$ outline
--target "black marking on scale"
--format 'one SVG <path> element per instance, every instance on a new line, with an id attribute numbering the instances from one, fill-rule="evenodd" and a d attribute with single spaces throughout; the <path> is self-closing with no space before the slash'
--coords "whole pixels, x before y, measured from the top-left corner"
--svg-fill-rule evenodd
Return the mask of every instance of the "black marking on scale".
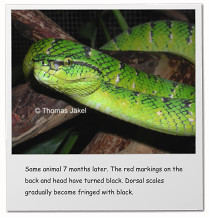
<path id="1" fill-rule="evenodd" d="M 133 91 L 133 94 L 138 97 L 141 93 L 142 92 L 137 92 Z"/>
<path id="2" fill-rule="evenodd" d="M 152 74 L 152 78 L 156 81 L 154 82 L 159 83 L 159 81 L 160 77 L 153 75 Z"/>
<path id="3" fill-rule="evenodd" d="M 114 86 L 114 90 L 115 88 L 119 94 L 120 93 L 124 91 L 124 88 L 118 86 Z M 112 85 L 111 83 L 110 85 Z"/>
<path id="4" fill-rule="evenodd" d="M 169 102 L 171 99 L 169 98 L 162 98 L 162 101 L 165 103 Z"/>
<path id="5" fill-rule="evenodd" d="M 167 19 L 166 24 L 168 27 L 169 28 L 173 27 L 172 26 L 172 22 L 168 20 Z"/>
<path id="6" fill-rule="evenodd" d="M 156 25 L 154 22 L 150 22 L 151 32 L 151 40 L 153 37 L 153 31 L 152 28 L 153 30 Z"/>
<path id="7" fill-rule="evenodd" d="M 79 61 L 73 61 L 74 65 L 77 65 L 75 64 L 82 66 L 86 66 L 91 68 L 98 72 L 98 73 L 102 75 L 102 71 L 97 67 L 93 65 L 89 64 L 85 62 Z"/>
<path id="8" fill-rule="evenodd" d="M 50 52 L 50 49 L 53 47 L 49 47 L 47 50 L 47 54 L 51 53 Z"/>
<path id="9" fill-rule="evenodd" d="M 191 43 L 192 31 L 194 29 L 194 25 L 192 24 L 188 24 L 187 27 L 189 36 L 188 34 L 188 38 L 186 38 L 187 43 L 190 44 Z"/>
<path id="10" fill-rule="evenodd" d="M 127 31 L 128 35 L 131 35 L 132 33 L 132 29 L 130 27 Z"/>
<path id="11" fill-rule="evenodd" d="M 63 39 L 54 39 L 53 43 L 56 43 L 62 40 Z"/>
<path id="12" fill-rule="evenodd" d="M 122 61 L 121 63 L 120 61 L 119 66 L 120 71 L 121 69 L 125 69 L 125 65 Z"/>
<path id="13" fill-rule="evenodd" d="M 182 102 L 185 106 L 185 108 L 191 108 L 191 105 L 194 101 L 183 99 L 182 98 Z"/>
<path id="14" fill-rule="evenodd" d="M 150 27 L 153 29 L 156 25 L 154 22 L 150 22 Z"/>
<path id="15" fill-rule="evenodd" d="M 47 54 L 51 53 L 50 50 L 52 49 L 53 51 L 54 47 L 55 46 L 58 44 L 59 44 L 59 42 L 63 39 L 54 39 L 51 43 L 52 46 L 47 49 Z M 52 51 L 52 53 L 53 53 L 53 52 Z"/>
<path id="16" fill-rule="evenodd" d="M 167 22 L 166 20 L 166 24 L 168 28 L 169 34 L 169 38 L 171 41 L 172 37 L 172 31 L 171 33 L 172 22 L 168 20 Z M 168 43 L 167 46 L 165 47 L 168 47 Z"/>
<path id="17" fill-rule="evenodd" d="M 138 100 L 138 96 L 141 94 L 138 92 L 131 92 L 130 97 L 133 103 L 138 103 L 137 98 Z"/>
<path id="18" fill-rule="evenodd" d="M 155 102 L 155 98 L 154 97 L 150 95 L 151 96 L 148 95 L 143 99 L 141 101 L 142 104 L 147 104 L 148 103 L 153 109 L 157 109 L 158 107 Z"/>
<path id="19" fill-rule="evenodd" d="M 166 110 L 168 111 L 168 112 L 170 115 L 169 111 L 170 110 L 171 111 L 175 111 L 175 109 L 172 103 L 171 99 L 167 98 L 165 98 L 164 102 L 166 106 L 169 110 Z"/>
<path id="20" fill-rule="evenodd" d="M 191 96 L 194 96 L 195 94 L 195 92 L 191 92 Z"/>
<path id="21" fill-rule="evenodd" d="M 178 86 L 178 83 L 174 82 L 173 81 L 173 86 L 174 88 Z"/>
<path id="22" fill-rule="evenodd" d="M 151 26 L 150 34 L 150 38 L 152 39 L 150 39 L 152 43 L 153 43 L 157 46 L 158 46 L 155 40 L 153 40 L 154 35 L 153 31 L 154 33 L 153 29 L 155 28 L 156 24 L 157 23 L 151 22 L 150 23 L 150 28 Z"/>
<path id="23" fill-rule="evenodd" d="M 115 45 L 117 50 L 120 51 L 120 49 L 117 44 L 116 38 L 113 38 L 112 40 Z"/>
<path id="24" fill-rule="evenodd" d="M 45 78 L 49 78 L 51 76 L 47 71 L 44 75 Z M 46 73 L 48 73 L 48 76 L 46 76 Z"/>
<path id="25" fill-rule="evenodd" d="M 112 40 L 114 43 L 115 44 L 117 44 L 116 39 L 114 37 Z"/>
<path id="26" fill-rule="evenodd" d="M 147 77 L 150 79 L 152 76 L 150 73 L 146 73 Z"/>
<path id="27" fill-rule="evenodd" d="M 52 42 L 52 46 L 55 42 L 56 45 L 58 42 L 58 45 L 60 41 L 63 41 L 63 39 L 54 39 Z"/>
<path id="28" fill-rule="evenodd" d="M 92 49 L 90 47 L 86 46 L 83 47 L 83 48 L 85 52 L 86 57 L 91 57 L 91 53 Z"/>

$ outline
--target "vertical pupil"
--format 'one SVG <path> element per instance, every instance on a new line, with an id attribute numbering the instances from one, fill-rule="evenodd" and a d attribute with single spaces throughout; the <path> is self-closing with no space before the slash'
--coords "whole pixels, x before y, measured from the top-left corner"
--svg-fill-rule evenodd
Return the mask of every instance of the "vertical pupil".
<path id="1" fill-rule="evenodd" d="M 69 58 L 67 61 L 68 66 L 69 65 L 71 64 Z"/>

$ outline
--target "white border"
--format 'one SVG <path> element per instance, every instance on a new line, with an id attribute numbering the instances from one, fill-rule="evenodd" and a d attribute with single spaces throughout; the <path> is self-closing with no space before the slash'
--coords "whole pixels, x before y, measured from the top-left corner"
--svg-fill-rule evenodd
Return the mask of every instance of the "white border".
<path id="1" fill-rule="evenodd" d="M 101 9 L 99 8 L 108 9 L 112 8 L 127 9 L 137 9 L 137 7 L 141 7 L 138 9 L 196 9 L 196 34 L 198 31 L 198 35 L 196 35 L 196 42 L 198 42 L 196 48 L 196 54 L 199 54 L 196 58 L 196 75 L 199 74 L 196 81 L 197 98 L 196 100 L 198 107 L 196 108 L 197 120 L 197 128 L 198 130 L 196 136 L 196 154 L 192 155 L 183 155 L 185 157 L 189 157 L 193 156 L 193 165 L 196 160 L 200 166 L 198 164 L 198 167 L 201 172 L 199 175 L 202 179 L 202 154 L 202 129 L 202 72 L 200 72 L 202 69 L 202 46 L 201 41 L 202 37 L 201 20 L 201 5 L 196 4 L 184 5 L 186 4 L 170 5 L 158 4 L 154 5 L 149 4 L 143 5 L 128 5 L 124 4 L 119 7 L 116 5 L 54 5 L 38 5 L 8 5 L 6 9 L 6 14 L 8 15 L 11 9 L 60 9 L 70 7 L 69 9 Z M 6 106 L 7 104 L 7 116 L 6 125 L 11 124 L 11 99 L 11 83 L 10 85 L 11 77 L 11 69 L 11 60 L 6 59 L 7 72 L 6 76 L 7 94 L 6 98 L 7 100 Z M 12 159 L 18 163 L 19 158 L 28 159 L 25 155 L 18 155 L 18 158 L 13 158 L 11 154 L 11 141 L 10 143 L 11 135 L 11 125 L 7 126 L 7 167 L 11 164 Z M 6 50 L 7 52 L 6 57 L 11 57 L 11 49 L 10 51 L 11 43 L 11 30 L 7 28 L 6 43 Z M 9 19 L 7 16 L 7 27 L 11 26 L 11 16 Z M 36 161 L 37 155 L 30 155 L 30 158 Z M 163 155 L 169 161 L 172 155 Z M 181 159 L 181 155 L 175 155 L 174 159 Z M 122 159 L 118 155 L 114 158 Z M 85 158 L 81 155 L 78 155 L 83 159 Z M 135 154 L 130 157 L 134 159 Z M 159 160 L 163 158 L 160 154 Z M 91 156 L 90 160 L 92 161 L 93 156 L 89 155 Z M 63 156 L 61 157 L 59 156 L 58 158 L 63 158 Z M 145 155 L 140 155 L 140 157 Z M 103 156 L 108 156 L 107 154 Z"/>

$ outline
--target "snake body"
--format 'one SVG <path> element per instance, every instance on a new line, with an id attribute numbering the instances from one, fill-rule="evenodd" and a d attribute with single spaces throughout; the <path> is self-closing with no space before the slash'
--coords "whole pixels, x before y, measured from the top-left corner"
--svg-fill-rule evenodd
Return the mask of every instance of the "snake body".
<path id="1" fill-rule="evenodd" d="M 35 78 L 41 83 L 62 93 L 87 106 L 128 122 L 147 128 L 168 134 L 190 136 L 195 135 L 195 88 L 187 85 L 163 79 L 159 77 L 140 71 L 101 52 L 79 43 L 66 40 L 49 38 L 41 40 L 33 44 L 29 50 L 24 60 L 23 67 L 25 74 L 28 74 L 34 70 Z M 123 33 L 102 47 L 102 49 L 121 50 L 125 50 L 164 51 L 173 52 L 182 56 L 194 63 L 195 58 L 195 30 L 193 25 L 182 22 L 172 21 L 158 21 L 140 25 L 129 30 Z"/>

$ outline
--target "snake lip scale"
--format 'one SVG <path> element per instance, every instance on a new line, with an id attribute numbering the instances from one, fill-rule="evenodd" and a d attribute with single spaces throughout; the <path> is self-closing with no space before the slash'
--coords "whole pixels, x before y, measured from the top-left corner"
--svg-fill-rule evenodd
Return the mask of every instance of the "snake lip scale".
<path id="1" fill-rule="evenodd" d="M 23 62 L 23 69 L 26 76 L 32 71 L 34 71 L 34 76 L 39 82 L 72 98 L 82 104 L 128 122 L 150 129 L 164 133 L 182 136 L 195 136 L 195 88 L 181 83 L 174 82 L 140 71 L 105 54 L 82 44 L 66 40 L 49 38 L 38 41 L 31 46 Z M 121 34 L 103 46 L 102 49 L 113 50 L 132 50 L 139 49 L 143 51 L 161 51 L 172 52 L 182 56 L 194 63 L 195 57 L 195 29 L 194 25 L 183 22 L 175 21 L 158 21 L 139 25 Z"/>

